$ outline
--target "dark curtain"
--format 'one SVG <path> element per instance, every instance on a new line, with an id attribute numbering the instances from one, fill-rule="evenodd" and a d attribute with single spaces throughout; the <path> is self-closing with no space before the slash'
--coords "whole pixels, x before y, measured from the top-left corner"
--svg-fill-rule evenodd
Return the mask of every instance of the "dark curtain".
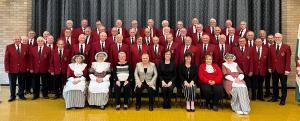
<path id="1" fill-rule="evenodd" d="M 204 26 L 207 26 L 211 17 L 217 19 L 218 26 L 223 27 L 226 19 L 232 19 L 234 26 L 238 26 L 240 21 L 243 20 L 247 22 L 250 29 L 257 33 L 261 29 L 265 29 L 269 35 L 281 31 L 281 0 L 33 0 L 33 6 L 32 29 L 36 31 L 38 35 L 42 35 L 42 32 L 46 30 L 56 37 L 59 36 L 60 29 L 64 26 L 66 20 L 71 19 L 74 21 L 74 26 L 78 28 L 81 19 L 85 18 L 89 20 L 89 24 L 93 29 L 95 26 L 95 20 L 100 19 L 107 28 L 111 27 L 116 19 L 120 19 L 123 20 L 123 26 L 129 28 L 131 20 L 135 19 L 139 21 L 139 26 L 145 26 L 147 19 L 151 18 L 155 20 L 156 27 L 161 27 L 161 21 L 165 19 L 170 20 L 170 26 L 174 28 L 176 24 L 176 21 L 182 20 L 185 24 L 185 26 L 190 26 L 192 17 L 197 17 Z"/>

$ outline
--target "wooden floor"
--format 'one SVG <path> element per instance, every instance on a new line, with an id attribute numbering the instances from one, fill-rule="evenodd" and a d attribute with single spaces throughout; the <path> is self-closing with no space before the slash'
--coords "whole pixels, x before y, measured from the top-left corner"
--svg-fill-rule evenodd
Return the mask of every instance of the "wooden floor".
<path id="1" fill-rule="evenodd" d="M 192 113 L 186 112 L 184 108 L 175 108 L 174 106 L 169 110 L 165 110 L 161 108 L 155 108 L 153 112 L 148 111 L 147 106 L 143 106 L 140 111 L 136 111 L 132 104 L 129 110 L 125 111 L 123 110 L 117 111 L 110 105 L 106 110 L 102 110 L 90 108 L 66 110 L 65 111 L 63 99 L 54 100 L 50 99 L 46 99 L 30 100 L 22 101 L 18 100 L 11 103 L 7 102 L 8 93 L 9 91 L 8 87 L 2 87 L 1 95 L 0 97 L 2 101 L 0 105 L 0 121 L 136 121 L 194 121 L 192 120 L 199 121 L 300 121 L 300 107 L 295 103 L 294 98 L 294 90 L 288 90 L 288 97 L 286 106 L 279 106 L 278 103 L 273 103 L 258 101 L 251 102 L 251 106 L 252 110 L 248 116 L 240 116 L 232 112 L 229 108 L 221 109 L 217 112 L 205 109 L 200 109 L 197 106 L 196 112 Z"/>

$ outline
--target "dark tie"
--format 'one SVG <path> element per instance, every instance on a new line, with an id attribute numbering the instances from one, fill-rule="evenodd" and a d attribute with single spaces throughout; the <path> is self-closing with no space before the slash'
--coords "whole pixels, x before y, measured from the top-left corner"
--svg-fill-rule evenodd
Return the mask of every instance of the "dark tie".
<path id="1" fill-rule="evenodd" d="M 116 38 L 117 37 L 113 36 L 113 40 L 116 44 Z"/>
<path id="2" fill-rule="evenodd" d="M 131 37 L 131 39 L 130 43 L 133 44 L 133 37 Z"/>
<path id="3" fill-rule="evenodd" d="M 67 37 L 67 46 L 70 47 L 70 45 L 69 38 L 71 37 Z"/>
<path id="4" fill-rule="evenodd" d="M 180 35 L 180 30 L 177 30 L 177 37 L 181 36 Z"/>
<path id="5" fill-rule="evenodd" d="M 118 50 L 120 53 L 121 49 L 121 44 L 119 44 L 118 47 L 119 47 Z"/>
<path id="6" fill-rule="evenodd" d="M 188 47 L 187 45 L 184 51 L 185 54 L 188 50 Z"/>
<path id="7" fill-rule="evenodd" d="M 40 45 L 39 50 L 38 52 L 40 56 L 42 53 L 42 47 Z"/>
<path id="8" fill-rule="evenodd" d="M 230 45 L 234 44 L 233 43 L 233 36 L 230 36 Z"/>
<path id="9" fill-rule="evenodd" d="M 138 45 L 138 51 L 140 55 L 141 53 L 141 45 Z"/>
<path id="10" fill-rule="evenodd" d="M 85 30 L 87 29 L 83 28 L 83 33 L 85 33 Z"/>
<path id="11" fill-rule="evenodd" d="M 167 50 L 170 50 L 170 44 L 168 44 Z"/>
<path id="12" fill-rule="evenodd" d="M 217 43 L 219 43 L 219 36 L 217 36 L 216 39 Z"/>
<path id="13" fill-rule="evenodd" d="M 150 36 L 153 37 L 152 28 L 150 28 Z"/>
<path id="14" fill-rule="evenodd" d="M 223 56 L 224 54 L 224 45 L 222 43 L 221 48 L 221 52 Z"/>
<path id="15" fill-rule="evenodd" d="M 17 53 L 20 54 L 20 49 L 18 44 L 17 47 Z"/>
<path id="16" fill-rule="evenodd" d="M 148 36 L 146 40 L 148 41 L 146 41 L 148 46 L 149 44 L 150 46 L 150 42 Z"/>
<path id="17" fill-rule="evenodd" d="M 104 43 L 102 41 L 101 46 L 101 50 L 104 51 Z"/>
<path id="18" fill-rule="evenodd" d="M 276 53 L 278 55 L 280 51 L 280 46 L 278 45 L 277 44 Z"/>
<path id="19" fill-rule="evenodd" d="M 118 34 L 120 34 L 120 28 L 118 28 Z"/>
<path id="20" fill-rule="evenodd" d="M 59 49 L 59 51 L 60 61 L 62 58 L 62 49 Z"/>
<path id="21" fill-rule="evenodd" d="M 241 50 L 242 54 L 244 54 L 244 47 L 242 47 Z"/>
<path id="22" fill-rule="evenodd" d="M 200 43 L 201 39 L 201 33 L 198 33 L 198 40 Z"/>
<path id="23" fill-rule="evenodd" d="M 250 42 L 250 47 L 254 46 L 252 44 L 252 39 Z"/>
<path id="24" fill-rule="evenodd" d="M 239 34 L 240 38 L 242 36 L 243 30 L 242 28 Z"/>
<path id="25" fill-rule="evenodd" d="M 156 56 L 158 52 L 157 48 L 157 45 L 155 45 L 155 47 L 154 52 Z"/>
<path id="26" fill-rule="evenodd" d="M 215 29 L 216 28 L 212 27 L 212 31 L 211 34 L 214 34 L 215 33 Z"/>
<path id="27" fill-rule="evenodd" d="M 30 43 L 28 44 L 33 45 L 33 43 L 32 39 L 30 39 Z"/>
<path id="28" fill-rule="evenodd" d="M 52 49 L 51 46 L 51 44 L 49 44 L 49 48 Z"/>
<path id="29" fill-rule="evenodd" d="M 88 44 L 89 39 L 89 35 L 88 37 L 87 35 L 85 43 Z"/>
<path id="30" fill-rule="evenodd" d="M 83 44 L 81 44 L 80 48 L 80 52 L 82 55 L 84 51 L 83 48 Z"/>
<path id="31" fill-rule="evenodd" d="M 204 45 L 204 54 L 206 54 L 207 49 L 207 45 L 205 43 Z"/>
<path id="32" fill-rule="evenodd" d="M 260 47 L 259 46 L 257 52 L 259 59 L 260 57 Z"/>

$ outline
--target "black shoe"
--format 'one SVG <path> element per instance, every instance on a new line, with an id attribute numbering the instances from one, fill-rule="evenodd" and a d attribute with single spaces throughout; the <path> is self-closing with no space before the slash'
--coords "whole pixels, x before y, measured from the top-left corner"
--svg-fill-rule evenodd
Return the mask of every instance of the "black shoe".
<path id="1" fill-rule="evenodd" d="M 263 101 L 264 101 L 266 100 L 262 98 L 258 98 L 258 100 Z"/>
<path id="2" fill-rule="evenodd" d="M 49 97 L 47 96 L 43 96 L 44 99 L 49 99 Z"/>
<path id="3" fill-rule="evenodd" d="M 186 109 L 187 112 L 191 112 L 191 109 Z"/>
<path id="4" fill-rule="evenodd" d="M 279 104 L 280 105 L 284 106 L 285 105 L 285 101 L 283 100 L 281 100 Z"/>
<path id="5" fill-rule="evenodd" d="M 195 112 L 195 109 L 190 109 L 190 112 Z"/>
<path id="6" fill-rule="evenodd" d="M 140 106 L 136 106 L 136 111 L 139 111 L 140 110 Z"/>
<path id="7" fill-rule="evenodd" d="M 153 111 L 153 106 L 149 106 L 149 111 Z"/>
<path id="8" fill-rule="evenodd" d="M 40 97 L 34 96 L 33 96 L 32 100 L 35 100 L 39 98 Z"/>
<path id="9" fill-rule="evenodd" d="M 269 100 L 267 101 L 269 102 L 278 102 L 278 99 L 273 98 Z"/>
<path id="10" fill-rule="evenodd" d="M 213 106 L 212 110 L 214 111 L 218 111 L 218 106 Z"/>
<path id="11" fill-rule="evenodd" d="M 19 99 L 23 100 L 27 100 L 26 99 L 24 96 L 20 96 Z"/>
<path id="12" fill-rule="evenodd" d="M 11 102 L 17 99 L 14 97 L 11 98 L 10 99 L 9 97 L 8 102 Z"/>
<path id="13" fill-rule="evenodd" d="M 105 106 L 100 106 L 101 111 L 102 110 L 105 110 Z"/>
<path id="14" fill-rule="evenodd" d="M 54 98 L 54 100 L 60 98 L 60 96 L 54 96 L 53 100 Z"/>

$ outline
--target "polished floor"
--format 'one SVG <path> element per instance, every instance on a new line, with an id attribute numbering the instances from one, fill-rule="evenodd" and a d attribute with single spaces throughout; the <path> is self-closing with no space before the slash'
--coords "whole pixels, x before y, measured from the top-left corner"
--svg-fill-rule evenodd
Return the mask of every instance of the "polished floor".
<path id="1" fill-rule="evenodd" d="M 252 110 L 250 114 L 246 116 L 240 116 L 234 113 L 228 108 L 221 109 L 217 112 L 205 109 L 201 109 L 198 107 L 194 113 L 185 112 L 184 108 L 177 108 L 173 106 L 171 110 L 165 110 L 161 108 L 155 108 L 153 112 L 148 111 L 148 109 L 145 105 L 140 111 L 136 111 L 132 104 L 129 110 L 125 111 L 123 110 L 117 111 L 110 105 L 106 110 L 102 110 L 91 108 L 65 110 L 64 105 L 63 99 L 54 100 L 50 99 L 46 99 L 30 100 L 22 101 L 18 100 L 10 103 L 7 100 L 9 90 L 8 87 L 1 87 L 1 94 L 0 99 L 3 101 L 0 105 L 0 121 L 300 121 L 300 106 L 295 103 L 294 98 L 294 90 L 289 90 L 288 95 L 287 104 L 284 106 L 279 106 L 278 103 L 272 103 L 259 101 L 255 101 L 251 102 L 251 106 Z"/>

